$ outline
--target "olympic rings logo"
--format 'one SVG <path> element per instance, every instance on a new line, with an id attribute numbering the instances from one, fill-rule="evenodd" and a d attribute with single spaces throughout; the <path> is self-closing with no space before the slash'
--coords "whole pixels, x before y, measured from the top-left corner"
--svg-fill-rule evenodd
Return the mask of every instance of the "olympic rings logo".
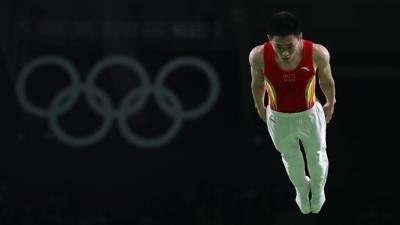
<path id="1" fill-rule="evenodd" d="M 105 137 L 112 127 L 114 119 L 118 122 L 118 127 L 122 135 L 130 144 L 144 148 L 156 148 L 165 145 L 175 137 L 181 128 L 184 120 L 194 119 L 204 115 L 216 104 L 219 94 L 219 82 L 217 73 L 210 64 L 199 58 L 189 56 L 176 58 L 166 63 L 156 75 L 153 85 L 150 81 L 147 71 L 141 63 L 132 58 L 118 55 L 106 58 L 96 63 L 89 72 L 86 80 L 82 83 L 78 70 L 71 62 L 64 58 L 56 55 L 46 55 L 35 59 L 22 68 L 17 78 L 16 85 L 16 94 L 18 101 L 24 110 L 37 117 L 47 118 L 51 131 L 54 132 L 56 138 L 67 145 L 75 147 L 83 147 L 95 144 Z M 209 81 L 210 89 L 207 98 L 195 108 L 189 110 L 185 110 L 178 96 L 164 85 L 166 78 L 176 69 L 187 66 L 194 67 L 202 72 Z M 52 98 L 49 108 L 38 107 L 29 100 L 26 91 L 27 79 L 36 68 L 48 65 L 57 66 L 64 70 L 70 79 L 71 85 L 64 87 Z M 165 133 L 153 138 L 143 137 L 132 131 L 128 124 L 127 117 L 132 116 L 142 108 L 153 93 L 156 103 L 165 114 L 171 117 L 173 121 Z M 77 137 L 69 134 L 60 126 L 59 117 L 71 109 L 77 101 L 81 93 L 85 95 L 85 99 L 92 110 L 103 118 L 99 129 L 89 135 Z M 113 106 L 110 96 L 103 90 L 95 85 L 95 81 L 106 68 L 117 65 L 126 67 L 139 77 L 140 87 L 132 90 L 124 96 L 117 108 Z M 102 104 L 98 103 L 100 98 Z"/>

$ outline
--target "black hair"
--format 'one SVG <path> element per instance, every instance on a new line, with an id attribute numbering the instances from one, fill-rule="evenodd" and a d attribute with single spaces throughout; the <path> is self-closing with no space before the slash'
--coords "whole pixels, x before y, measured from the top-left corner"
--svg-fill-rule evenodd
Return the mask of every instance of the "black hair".
<path id="1" fill-rule="evenodd" d="M 272 36 L 277 35 L 281 36 L 293 34 L 297 36 L 301 33 L 301 28 L 300 23 L 298 19 L 295 15 L 290 12 L 286 11 L 281 11 L 272 15 L 269 21 L 268 22 L 267 31 L 268 29 L 268 34 Z"/>

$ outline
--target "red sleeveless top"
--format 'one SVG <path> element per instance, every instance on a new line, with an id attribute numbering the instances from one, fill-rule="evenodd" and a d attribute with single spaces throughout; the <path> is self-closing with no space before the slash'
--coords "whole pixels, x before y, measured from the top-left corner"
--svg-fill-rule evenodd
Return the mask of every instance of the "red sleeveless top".
<path id="1" fill-rule="evenodd" d="M 316 100 L 315 93 L 316 76 L 313 63 L 312 52 L 312 42 L 303 39 L 303 53 L 300 61 L 296 68 L 292 70 L 287 70 L 283 69 L 277 64 L 271 43 L 267 41 L 264 45 L 264 67 L 263 72 L 266 79 L 266 86 L 269 99 L 269 105 L 272 110 L 286 113 L 299 112 L 304 111 L 314 106 L 315 100 Z"/>

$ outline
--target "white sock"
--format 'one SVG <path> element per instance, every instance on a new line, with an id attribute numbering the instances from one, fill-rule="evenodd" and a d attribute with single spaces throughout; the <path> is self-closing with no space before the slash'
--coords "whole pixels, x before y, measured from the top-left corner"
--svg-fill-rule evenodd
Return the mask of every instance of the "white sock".
<path id="1" fill-rule="evenodd" d="M 311 212 L 314 213 L 319 213 L 325 201 L 325 194 L 323 190 L 322 191 L 319 195 L 313 195 L 311 199 Z"/>

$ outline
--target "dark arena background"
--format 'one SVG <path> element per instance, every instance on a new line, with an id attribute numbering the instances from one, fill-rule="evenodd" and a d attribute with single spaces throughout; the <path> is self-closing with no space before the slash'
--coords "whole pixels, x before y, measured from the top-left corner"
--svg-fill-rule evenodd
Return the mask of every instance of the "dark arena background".
<path id="1" fill-rule="evenodd" d="M 141 0 L 24 1 L 20 0 L 0 0 L 1 143 L 0 156 L 0 225 L 7 225 L 252 225 L 336 225 L 340 224 L 371 225 L 399 224 L 398 205 L 398 181 L 399 122 L 398 111 L 400 71 L 399 63 L 400 3 L 394 0 L 307 1 L 277 0 L 214 0 L 171 0 L 167 1 Z M 270 15 L 279 10 L 290 10 L 302 20 L 304 38 L 324 45 L 330 51 L 332 72 L 336 83 L 337 101 L 333 118 L 327 129 L 328 154 L 330 165 L 326 189 L 327 201 L 319 214 L 302 215 L 295 204 L 295 193 L 282 164 L 280 156 L 274 148 L 265 125 L 258 117 L 251 94 L 248 55 L 253 47 L 266 41 L 266 22 Z M 324 100 L 321 90 L 317 88 L 317 96 Z"/>

